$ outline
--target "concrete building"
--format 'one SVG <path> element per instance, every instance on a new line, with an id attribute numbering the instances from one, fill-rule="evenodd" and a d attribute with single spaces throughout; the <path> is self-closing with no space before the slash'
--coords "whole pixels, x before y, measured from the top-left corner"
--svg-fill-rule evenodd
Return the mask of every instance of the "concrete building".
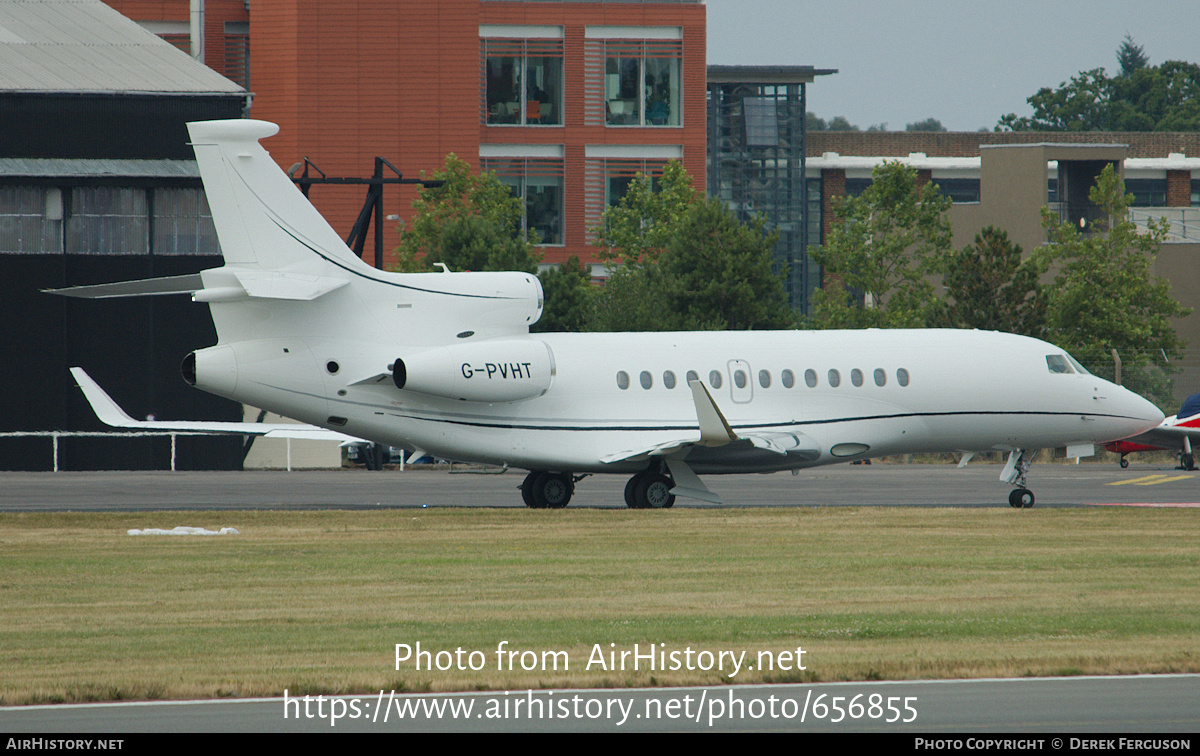
<path id="1" fill-rule="evenodd" d="M 1190 344 L 1175 383 L 1181 398 L 1200 389 L 1200 269 L 1194 264 L 1200 251 L 1200 134 L 1128 133 L 909 133 L 814 132 L 809 135 L 808 179 L 820 185 L 822 239 L 833 221 L 832 202 L 835 196 L 860 193 L 870 182 L 872 169 L 884 160 L 898 160 L 917 169 L 919 180 L 936 182 L 954 201 L 950 214 L 956 249 L 969 245 L 981 228 L 991 224 L 1006 231 L 1011 241 L 1030 251 L 1047 241 L 1041 223 L 1041 208 L 1049 206 L 1072 223 L 1085 225 L 1096 216 L 1086 196 L 1105 165 L 1114 164 L 1125 179 L 1127 192 L 1134 194 L 1133 219 L 1143 225 L 1151 218 L 1169 218 L 1172 231 L 1155 260 L 1153 274 L 1170 281 L 1172 296 L 1194 313 L 1175 322 L 1177 332 Z"/>

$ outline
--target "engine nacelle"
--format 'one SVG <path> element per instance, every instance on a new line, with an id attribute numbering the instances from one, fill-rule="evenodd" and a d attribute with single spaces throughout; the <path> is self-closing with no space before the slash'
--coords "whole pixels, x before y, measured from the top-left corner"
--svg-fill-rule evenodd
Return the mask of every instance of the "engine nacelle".
<path id="1" fill-rule="evenodd" d="M 555 372 L 553 355 L 547 344 L 537 339 L 496 339 L 436 348 L 395 360 L 392 367 L 393 380 L 397 388 L 457 400 L 492 403 L 517 401 L 541 396 L 550 388 Z"/>

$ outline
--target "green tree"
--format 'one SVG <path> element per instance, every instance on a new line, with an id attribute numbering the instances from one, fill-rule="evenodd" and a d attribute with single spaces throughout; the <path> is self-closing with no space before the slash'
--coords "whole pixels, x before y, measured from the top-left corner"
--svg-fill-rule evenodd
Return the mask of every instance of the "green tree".
<path id="1" fill-rule="evenodd" d="M 899 162 L 887 161 L 874 168 L 872 184 L 858 197 L 843 197 L 834 203 L 836 221 L 826 242 L 821 248 L 810 248 L 810 255 L 824 267 L 825 285 L 815 293 L 810 325 L 821 328 L 922 327 L 935 322 L 940 304 L 929 276 L 938 272 L 951 244 L 951 227 L 946 215 L 952 202 L 931 182 L 918 187 L 916 170 Z"/>
<path id="2" fill-rule="evenodd" d="M 933 132 L 947 132 L 946 128 L 937 118 L 928 118 L 921 121 L 910 123 L 906 125 L 906 131 Z"/>
<path id="3" fill-rule="evenodd" d="M 521 232 L 522 207 L 520 199 L 491 172 L 473 174 L 468 164 L 452 153 L 445 158 L 444 167 L 430 177 L 442 184 L 421 188 L 413 206 L 415 212 L 408 226 L 401 228 L 397 269 L 410 272 L 434 269 L 436 262 L 445 263 L 451 270 L 511 270 L 535 273 L 541 256 L 534 246 L 536 239 Z"/>
<path id="4" fill-rule="evenodd" d="M 577 256 L 571 255 L 563 265 L 546 269 L 538 274 L 543 289 L 544 299 L 543 315 L 530 330 L 536 332 L 578 332 L 588 330 L 595 299 L 595 289 L 592 285 L 590 272 Z"/>
<path id="5" fill-rule="evenodd" d="M 1044 272 L 1043 261 L 1037 257 L 1023 258 L 1022 248 L 1012 243 L 1003 230 L 988 225 L 977 234 L 973 244 L 946 256 L 943 280 L 946 298 L 939 324 L 946 327 L 997 330 L 1040 338 L 1045 336 L 1046 302 L 1039 281 Z"/>
<path id="6" fill-rule="evenodd" d="M 438 261 L 455 271 L 510 271 L 537 272 L 541 256 L 536 247 L 536 235 L 521 233 L 522 204 L 520 199 L 490 171 L 473 175 L 467 162 L 450 153 L 444 164 L 431 178 L 442 183 L 436 186 L 423 187 L 413 205 L 415 212 L 409 225 L 401 229 L 397 269 L 409 272 L 430 271 Z M 538 273 L 544 293 L 543 315 L 533 327 L 534 331 L 576 331 L 584 329 L 591 313 L 593 293 L 589 274 L 576 256 L 562 265 Z"/>
<path id="7" fill-rule="evenodd" d="M 639 174 L 630 184 L 625 194 L 618 203 L 607 208 L 600 224 L 594 231 L 598 258 L 608 263 L 636 265 L 652 261 L 666 246 L 679 227 L 683 217 L 692 205 L 702 200 L 702 196 L 694 187 L 690 176 L 678 161 L 672 160 L 665 165 L 662 175 L 655 179 Z"/>
<path id="8" fill-rule="evenodd" d="M 836 116 L 830 120 L 828 127 L 828 131 L 851 131 L 856 132 L 860 130 L 859 126 L 852 124 L 845 116 Z"/>
<path id="9" fill-rule="evenodd" d="M 1168 377 L 1170 360 L 1180 358 L 1184 346 L 1169 320 L 1191 313 L 1171 297 L 1167 281 L 1150 275 L 1151 265 L 1168 231 L 1167 221 L 1151 221 L 1145 233 L 1140 233 L 1126 212 L 1133 195 L 1125 195 L 1122 179 L 1111 165 L 1105 168 L 1089 195 L 1106 219 L 1093 223 L 1085 234 L 1048 208 L 1043 208 L 1043 223 L 1051 241 L 1038 252 L 1056 272 L 1052 286 L 1047 289 L 1048 339 L 1071 352 L 1094 372 L 1111 379 L 1114 372 L 1109 350 L 1116 349 L 1122 361 L 1125 384 L 1162 405 L 1174 402 Z"/>
<path id="10" fill-rule="evenodd" d="M 779 328 L 793 325 L 795 319 L 786 299 L 782 276 L 772 271 L 772 250 L 778 236 L 765 233 L 761 222 L 741 223 L 721 200 L 706 200 L 692 188 L 691 179 L 678 163 L 671 162 L 657 183 L 644 176 L 636 177 L 623 199 L 606 211 L 595 237 L 603 258 L 615 263 L 609 279 L 597 294 L 591 327 L 597 330 L 674 330 Z"/>
<path id="11" fill-rule="evenodd" d="M 1117 53 L 1121 74 L 1110 78 L 1102 67 L 1082 72 L 1068 82 L 1061 83 L 1058 89 L 1043 88 L 1027 99 L 1034 112 L 1029 118 L 1010 113 L 1000 119 L 996 130 L 1032 131 L 1200 131 L 1200 65 L 1180 61 L 1168 61 L 1158 66 L 1149 66 L 1144 52 L 1127 36 Z"/>
<path id="12" fill-rule="evenodd" d="M 1144 51 L 1143 47 L 1135 44 L 1131 36 L 1127 33 L 1117 52 L 1117 57 L 1122 76 L 1130 76 L 1136 71 L 1148 66 L 1149 60 Z"/>

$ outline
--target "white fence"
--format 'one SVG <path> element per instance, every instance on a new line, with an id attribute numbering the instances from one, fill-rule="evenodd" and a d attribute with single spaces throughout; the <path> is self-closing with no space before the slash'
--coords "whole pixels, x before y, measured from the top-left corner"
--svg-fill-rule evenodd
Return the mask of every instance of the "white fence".
<path id="1" fill-rule="evenodd" d="M 155 437 L 171 437 L 171 471 L 176 471 L 177 459 L 177 437 L 182 436 L 211 436 L 211 433 L 171 431 L 94 432 L 76 431 L 19 431 L 15 432 L 0 432 L 0 437 L 52 438 L 53 472 L 59 472 L 59 439 L 75 437 L 120 438 Z M 292 471 L 292 453 L 291 438 L 287 440 L 287 471 Z"/>

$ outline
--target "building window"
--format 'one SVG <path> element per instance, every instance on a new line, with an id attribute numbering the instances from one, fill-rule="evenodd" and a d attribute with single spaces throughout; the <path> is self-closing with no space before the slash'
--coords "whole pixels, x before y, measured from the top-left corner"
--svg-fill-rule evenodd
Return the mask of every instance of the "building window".
<path id="1" fill-rule="evenodd" d="M 590 26 L 585 28 L 584 65 L 584 121 L 589 125 L 630 126 L 679 126 L 683 124 L 682 103 L 682 83 L 683 31 L 677 27 L 630 26 Z"/>
<path id="2" fill-rule="evenodd" d="M 682 50 L 680 41 L 653 40 L 639 41 L 607 40 L 605 47 L 604 97 L 606 106 L 606 124 L 612 126 L 677 126 L 681 125 L 680 92 L 680 66 Z"/>
<path id="3" fill-rule="evenodd" d="M 522 232 L 535 231 L 540 245 L 562 245 L 564 241 L 564 199 L 565 191 L 562 159 L 546 158 L 508 158 L 486 157 L 481 160 L 483 169 L 493 171 L 502 182 L 509 186 L 514 195 L 523 201 Z"/>
<path id="4" fill-rule="evenodd" d="M 1166 207 L 1167 183 L 1166 178 L 1158 179 L 1124 179 L 1125 193 L 1133 195 L 1132 207 Z"/>
<path id="5" fill-rule="evenodd" d="M 845 181 L 845 190 L 846 196 L 853 197 L 860 197 L 866 189 L 871 185 L 873 180 L 870 178 L 851 178 L 847 177 Z"/>
<path id="6" fill-rule="evenodd" d="M 66 252 L 78 254 L 148 254 L 149 247 L 147 194 L 145 190 L 119 187 L 77 187 L 71 190 L 71 203 L 66 225 Z"/>
<path id="7" fill-rule="evenodd" d="M 950 198 L 955 204 L 966 203 L 980 203 L 980 180 L 976 178 L 941 178 L 933 177 L 933 181 L 939 188 L 942 195 Z"/>
<path id="8" fill-rule="evenodd" d="M 158 255 L 217 255 L 221 254 L 211 213 L 205 193 L 199 189 L 158 188 L 153 191 L 153 254 Z"/>
<path id="9" fill-rule="evenodd" d="M 486 38 L 482 40 L 483 56 L 483 82 L 485 109 L 484 122 L 489 125 L 563 125 L 563 51 L 561 39 L 508 39 Z"/>
<path id="10" fill-rule="evenodd" d="M 669 160 L 683 160 L 682 146 L 672 145 L 588 145 L 585 150 L 584 179 L 584 202 L 585 218 L 589 232 L 600 222 L 606 208 L 617 204 L 626 194 L 635 177 L 640 174 L 649 178 L 653 189 Z"/>
<path id="11" fill-rule="evenodd" d="M 61 189 L 35 186 L 0 186 L 0 254 L 37 254 L 62 252 L 62 221 L 63 217 L 62 194 Z"/>
<path id="12" fill-rule="evenodd" d="M 225 57 L 224 74 L 228 78 L 246 89 L 250 89 L 250 60 L 249 49 L 250 39 L 248 22 L 225 22 Z"/>

